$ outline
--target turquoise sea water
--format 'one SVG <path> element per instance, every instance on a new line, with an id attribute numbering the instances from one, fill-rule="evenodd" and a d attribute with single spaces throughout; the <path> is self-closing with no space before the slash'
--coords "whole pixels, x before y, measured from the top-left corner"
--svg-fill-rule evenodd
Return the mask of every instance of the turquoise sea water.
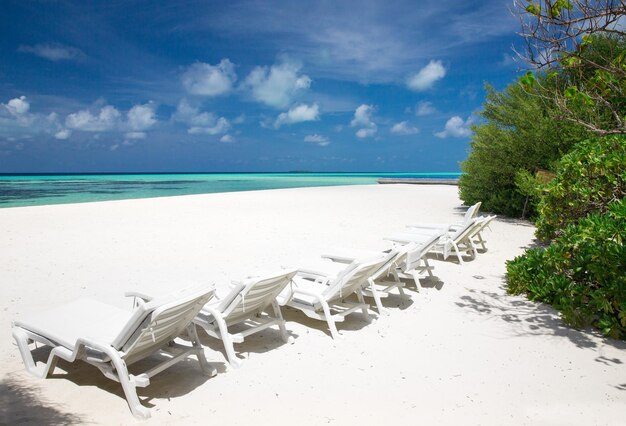
<path id="1" fill-rule="evenodd" d="M 454 179 L 459 177 L 460 173 L 211 173 L 193 174 L 181 173 L 179 174 L 83 174 L 61 175 L 0 175 L 0 208 L 115 200 L 197 194 L 285 188 L 344 185 L 375 184 L 378 178 L 431 178 Z"/>

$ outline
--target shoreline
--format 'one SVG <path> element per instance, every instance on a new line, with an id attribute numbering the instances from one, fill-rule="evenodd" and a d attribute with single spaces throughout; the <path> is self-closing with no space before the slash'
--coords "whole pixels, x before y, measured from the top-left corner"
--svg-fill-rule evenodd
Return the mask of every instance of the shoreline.
<path id="1" fill-rule="evenodd" d="M 338 325 L 344 338 L 332 341 L 325 326 L 290 309 L 283 310 L 288 329 L 295 338 L 294 344 L 284 344 L 278 332 L 267 330 L 234 347 L 245 363 L 237 370 L 226 365 L 221 343 L 201 334 L 209 361 L 219 369 L 216 378 L 202 377 L 194 361 L 180 363 L 139 390 L 140 399 L 152 409 L 152 418 L 143 424 L 203 424 L 208 420 L 247 425 L 261 418 L 274 422 L 316 425 L 326 421 L 339 424 L 422 421 L 441 424 L 473 423 L 507 425 L 527 424 L 618 425 L 626 406 L 620 386 L 626 374 L 626 345 L 587 332 L 566 328 L 552 308 L 506 293 L 503 264 L 532 243 L 534 227 L 525 221 L 496 220 L 486 237 L 489 250 L 461 267 L 452 261 L 432 260 L 436 280 L 426 280 L 418 291 L 409 285 L 407 301 L 393 295 L 382 301 L 391 312 L 368 323 L 357 313 Z M 61 419 L 99 424 L 135 424 L 118 385 L 103 377 L 97 369 L 81 363 L 71 365 L 60 361 L 57 377 L 43 381 L 27 374 L 11 337 L 10 322 L 23 316 L 82 296 L 129 309 L 131 301 L 122 297 L 125 291 L 146 289 L 161 291 L 192 282 L 213 284 L 226 291 L 230 280 L 283 266 L 295 266 L 340 246 L 379 250 L 389 246 L 382 238 L 414 222 L 457 222 L 465 212 L 454 185 L 379 185 L 375 184 L 266 190 L 41 206 L 34 209 L 0 209 L 0 245 L 9 248 L 1 260 L 0 343 L 0 398 L 8 403 L 0 422 L 39 422 Z"/>

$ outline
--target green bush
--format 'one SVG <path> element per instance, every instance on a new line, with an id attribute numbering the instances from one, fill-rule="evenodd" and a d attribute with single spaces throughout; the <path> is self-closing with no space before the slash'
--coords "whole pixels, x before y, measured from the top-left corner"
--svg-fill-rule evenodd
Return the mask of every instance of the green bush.
<path id="1" fill-rule="evenodd" d="M 560 311 L 565 322 L 576 327 L 583 327 L 591 325 L 601 330 L 603 334 L 615 338 L 626 339 L 626 198 L 609 203 L 606 213 L 594 213 L 567 227 L 546 249 L 538 248 L 528 250 L 525 254 L 507 262 L 508 291 L 513 294 L 526 293 L 529 299 L 550 304 Z"/>
<path id="2" fill-rule="evenodd" d="M 508 216 L 520 216 L 525 209 L 531 216 L 534 210 L 534 203 L 527 203 L 528 195 L 516 182 L 519 178 L 519 172 L 526 171 L 532 174 L 539 169 L 553 170 L 556 162 L 578 142 L 589 137 L 589 133 L 581 127 L 558 120 L 559 111 L 555 105 L 541 96 L 538 92 L 548 90 L 550 83 L 540 77 L 541 84 L 528 91 L 517 82 L 510 85 L 500 93 L 487 85 L 487 94 L 481 115 L 485 120 L 483 124 L 474 126 L 474 135 L 471 142 L 471 150 L 467 159 L 461 163 L 462 175 L 459 182 L 460 197 L 468 206 L 482 200 L 483 209 Z"/>
<path id="3" fill-rule="evenodd" d="M 538 206 L 539 217 L 536 223 L 537 227 L 537 237 L 541 239 L 550 239 L 558 235 L 567 225 L 575 223 L 592 212 L 606 212 L 609 202 L 626 197 L 626 136 L 612 136 L 598 139 L 591 139 L 577 145 L 572 152 L 564 156 L 558 164 L 556 178 L 547 184 Z"/>

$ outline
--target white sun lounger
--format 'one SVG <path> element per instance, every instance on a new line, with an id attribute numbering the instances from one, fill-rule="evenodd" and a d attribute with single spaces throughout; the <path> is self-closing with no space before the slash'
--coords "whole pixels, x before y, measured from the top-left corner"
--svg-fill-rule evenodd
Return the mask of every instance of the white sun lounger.
<path id="1" fill-rule="evenodd" d="M 322 268 L 300 268 L 293 281 L 293 286 L 289 287 L 283 293 L 281 303 L 302 311 L 307 316 L 314 319 L 327 321 L 332 338 L 340 337 L 334 322 L 342 322 L 346 316 L 359 310 L 367 316 L 369 306 L 364 299 L 362 289 L 368 282 L 373 287 L 372 277 L 388 260 L 388 255 L 361 262 L 356 261 L 348 265 L 336 264 L 328 260 L 322 261 L 331 265 L 326 265 Z M 353 294 L 357 296 L 358 303 L 346 301 L 347 298 Z M 335 269 L 332 273 L 328 272 L 335 264 Z"/>
<path id="2" fill-rule="evenodd" d="M 439 230 L 441 229 L 449 231 L 455 231 L 459 229 L 465 225 L 471 220 L 477 217 L 481 205 L 481 201 L 468 208 L 466 212 L 462 221 L 456 222 L 451 224 L 437 223 L 422 223 L 411 225 L 407 225 L 408 228 L 412 228 L 433 229 Z"/>
<path id="3" fill-rule="evenodd" d="M 209 336 L 222 340 L 224 345 L 228 360 L 233 367 L 241 366 L 241 361 L 236 357 L 233 344 L 243 342 L 245 337 L 277 325 L 284 341 L 289 342 L 290 338 L 285 327 L 285 322 L 276 298 L 291 282 L 297 270 L 283 270 L 276 273 L 255 277 L 250 277 L 241 282 L 233 282 L 234 286 L 228 295 L 215 303 L 205 305 L 195 319 L 194 323 L 202 327 Z M 245 329 L 238 332 L 232 333 L 228 327 L 240 327 Z"/>
<path id="4" fill-rule="evenodd" d="M 192 355 L 196 356 L 204 373 L 212 376 L 216 372 L 207 362 L 192 321 L 200 310 L 214 295 L 214 290 L 205 286 L 179 291 L 147 303 L 141 303 L 133 310 L 124 310 L 114 306 L 87 299 L 80 299 L 14 322 L 12 331 L 27 370 L 35 376 L 45 378 L 54 371 L 58 358 L 71 362 L 82 360 L 97 367 L 107 378 L 120 382 L 131 411 L 136 418 L 150 418 L 150 410 L 141 404 L 135 388 L 149 386 L 151 377 Z M 135 375 L 128 372 L 127 366 L 156 353 L 167 356 L 167 360 L 145 372 Z M 44 368 L 38 368 L 33 358 L 29 343 L 39 342 L 52 348 Z M 182 336 L 191 341 L 191 346 L 174 343 L 174 339 Z M 126 296 L 139 296 L 135 292 Z"/>
<path id="5" fill-rule="evenodd" d="M 491 222 L 498 216 L 494 215 L 483 217 L 479 218 L 479 226 L 476 227 L 470 236 L 470 237 L 475 244 L 480 244 L 483 251 L 487 251 L 486 245 L 486 241 L 483 237 L 482 234 L 485 229 L 490 228 Z"/>
<path id="6" fill-rule="evenodd" d="M 426 273 L 432 277 L 432 268 L 425 256 L 435 245 L 444 232 L 436 231 L 422 242 L 412 242 L 402 245 L 397 245 L 393 248 L 383 252 L 348 249 L 338 249 L 329 254 L 322 255 L 322 257 L 340 263 L 348 264 L 356 260 L 391 255 L 387 262 L 371 277 L 375 286 L 383 287 L 381 291 L 372 290 L 369 282 L 363 289 L 363 295 L 374 298 L 379 313 L 385 312 L 380 299 L 387 296 L 396 287 L 401 296 L 406 297 L 403 288 L 405 284 L 399 278 L 408 278 L 413 280 L 418 289 L 420 275 Z"/>
<path id="7" fill-rule="evenodd" d="M 470 221 L 455 231 L 446 232 L 438 238 L 435 248 L 442 252 L 444 259 L 447 259 L 450 253 L 454 252 L 459 260 L 459 264 L 463 265 L 462 253 L 467 253 L 470 257 L 474 258 L 477 251 L 475 244 L 472 237 L 479 228 L 481 220 L 475 218 Z M 437 230 L 414 230 L 414 232 L 400 232 L 384 238 L 397 244 L 420 243 L 425 241 L 431 238 Z"/>

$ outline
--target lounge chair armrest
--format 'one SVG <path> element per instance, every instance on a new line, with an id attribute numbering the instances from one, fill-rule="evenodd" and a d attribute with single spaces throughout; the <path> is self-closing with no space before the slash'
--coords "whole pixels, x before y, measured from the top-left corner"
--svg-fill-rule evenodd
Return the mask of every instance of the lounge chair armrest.
<path id="1" fill-rule="evenodd" d="M 149 302 L 154 299 L 154 296 L 149 295 L 140 291 L 128 291 L 124 293 L 125 298 L 126 297 L 132 297 L 140 299 L 143 303 Z"/>
<path id="2" fill-rule="evenodd" d="M 427 230 L 440 231 L 448 231 L 457 226 L 458 225 L 448 225 L 420 224 L 413 224 L 405 226 L 408 228 L 415 228 Z"/>
<path id="3" fill-rule="evenodd" d="M 327 281 L 327 276 L 328 275 L 323 272 L 309 269 L 298 269 L 297 275 L 296 276 L 307 279 L 312 279 L 316 281 Z"/>
<path id="4" fill-rule="evenodd" d="M 338 263 L 349 264 L 353 262 L 356 258 L 351 256 L 340 255 L 326 254 L 322 254 L 321 257 L 325 259 L 328 259 L 334 262 Z"/>

